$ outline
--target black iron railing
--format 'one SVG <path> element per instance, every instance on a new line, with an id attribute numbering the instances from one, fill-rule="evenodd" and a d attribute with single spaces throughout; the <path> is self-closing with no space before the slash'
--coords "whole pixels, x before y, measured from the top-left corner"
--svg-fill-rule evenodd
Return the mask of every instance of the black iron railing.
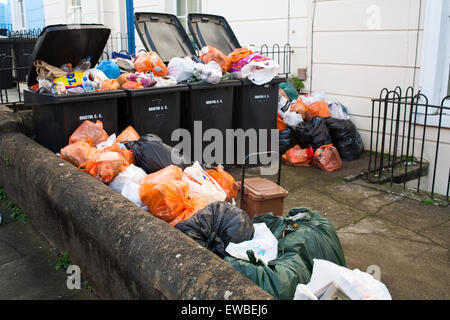
<path id="1" fill-rule="evenodd" d="M 446 196 L 448 201 L 450 181 L 450 162 L 439 158 L 440 154 L 442 125 L 444 115 L 450 115 L 450 107 L 445 106 L 446 101 L 450 99 L 450 96 L 445 97 L 439 106 L 429 104 L 428 98 L 420 92 L 415 93 L 414 88 L 409 87 L 403 96 L 401 87 L 397 87 L 392 92 L 385 88 L 381 92 L 379 98 L 372 100 L 372 106 L 369 168 L 366 176 L 369 181 L 380 183 L 389 181 L 392 187 L 396 176 L 401 176 L 401 180 L 405 189 L 408 181 L 417 179 L 417 192 L 421 191 L 421 177 L 428 175 L 428 167 L 432 167 L 432 178 L 430 187 L 431 197 L 435 197 L 436 181 L 438 168 L 446 174 L 448 171 L 447 191 Z M 425 157 L 425 150 L 426 146 L 430 150 L 427 157 Z M 431 118 L 437 118 L 437 123 L 430 123 Z M 435 148 L 430 147 L 432 143 L 436 144 Z M 431 132 L 430 127 L 435 129 Z"/>

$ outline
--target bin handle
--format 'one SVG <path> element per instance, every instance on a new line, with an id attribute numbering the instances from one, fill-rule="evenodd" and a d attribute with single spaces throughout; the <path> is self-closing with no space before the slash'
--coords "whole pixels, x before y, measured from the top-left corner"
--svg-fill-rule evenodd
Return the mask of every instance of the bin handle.
<path id="1" fill-rule="evenodd" d="M 282 161 L 280 153 L 275 151 L 270 151 L 266 152 L 262 152 L 252 153 L 246 156 L 245 160 L 244 161 L 242 173 L 241 188 L 241 194 L 240 201 L 245 204 L 245 199 L 244 195 L 245 187 L 245 175 L 246 163 L 247 161 L 251 156 L 265 154 L 270 154 L 274 153 L 279 155 L 279 164 L 278 173 L 277 184 L 281 186 L 281 167 L 282 169 L 281 161 Z"/>

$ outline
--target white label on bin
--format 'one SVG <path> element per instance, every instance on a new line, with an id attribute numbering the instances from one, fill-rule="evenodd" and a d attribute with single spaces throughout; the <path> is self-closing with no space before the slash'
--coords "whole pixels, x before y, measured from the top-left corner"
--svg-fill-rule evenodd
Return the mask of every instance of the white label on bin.
<path id="1" fill-rule="evenodd" d="M 80 121 L 89 120 L 99 119 L 103 118 L 103 115 L 101 114 L 95 114 L 91 115 L 84 115 L 79 117 L 79 119 Z"/>
<path id="2" fill-rule="evenodd" d="M 270 97 L 271 96 L 267 94 L 265 95 L 257 95 L 256 94 L 255 99 L 269 99 Z"/>
<path id="3" fill-rule="evenodd" d="M 224 104 L 223 99 L 219 99 L 215 100 L 208 100 L 205 102 L 207 106 L 208 105 L 219 104 L 223 104 L 223 102 Z"/>
<path id="4" fill-rule="evenodd" d="M 168 110 L 168 106 L 166 104 L 165 106 L 161 106 L 149 107 L 148 111 L 151 112 L 157 111 Z"/>

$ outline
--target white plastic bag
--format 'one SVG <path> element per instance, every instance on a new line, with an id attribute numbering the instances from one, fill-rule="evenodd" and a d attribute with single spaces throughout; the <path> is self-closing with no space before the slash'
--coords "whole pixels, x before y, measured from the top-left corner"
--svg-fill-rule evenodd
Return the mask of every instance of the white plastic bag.
<path id="1" fill-rule="evenodd" d="M 318 299 L 314 294 L 308 287 L 308 286 L 303 284 L 299 284 L 296 289 L 295 295 L 293 300 L 318 300 Z"/>
<path id="2" fill-rule="evenodd" d="M 139 195 L 139 189 L 140 185 L 147 175 L 145 171 L 138 167 L 133 165 L 129 165 L 127 169 L 119 174 L 109 185 L 112 189 L 119 193 L 126 198 L 145 210 L 147 210 L 147 208 L 142 202 Z"/>
<path id="3" fill-rule="evenodd" d="M 299 123 L 303 122 L 303 117 L 299 114 L 295 112 L 291 112 L 290 110 L 291 102 L 286 99 L 283 95 L 279 94 L 278 107 L 278 112 L 281 117 L 286 125 L 291 128 L 296 128 Z"/>
<path id="4" fill-rule="evenodd" d="M 168 75 L 173 77 L 175 78 L 177 82 L 181 82 L 189 80 L 193 75 L 196 64 L 190 57 L 181 58 L 177 57 L 173 57 L 170 61 L 168 65 Z"/>
<path id="5" fill-rule="evenodd" d="M 327 102 L 328 105 L 330 110 L 331 116 L 333 118 L 345 120 L 349 120 L 351 118 L 350 117 L 345 108 L 341 103 L 337 102 Z"/>
<path id="6" fill-rule="evenodd" d="M 220 186 L 201 166 L 199 162 L 195 162 L 193 166 L 186 168 L 183 175 L 182 180 L 189 184 L 191 197 L 200 197 L 206 201 L 212 203 L 226 200 L 227 196 L 224 190 Z"/>
<path id="7" fill-rule="evenodd" d="M 303 103 L 307 106 L 308 106 L 316 102 L 318 102 L 326 99 L 323 93 L 317 92 L 315 92 L 310 95 L 304 95 L 300 96 L 301 99 Z"/>
<path id="8" fill-rule="evenodd" d="M 142 169 L 132 164 L 132 165 L 128 166 L 125 171 L 122 172 L 108 185 L 118 193 L 122 193 L 123 189 L 124 189 L 126 184 L 131 182 L 140 185 L 147 175 L 145 171 Z"/>
<path id="9" fill-rule="evenodd" d="M 232 256 L 239 259 L 249 261 L 247 253 L 248 249 L 253 251 L 257 260 L 261 260 L 267 265 L 271 260 L 275 260 L 277 258 L 278 250 L 278 241 L 264 222 L 258 224 L 254 224 L 255 231 L 252 240 L 246 241 L 238 244 L 234 243 L 229 243 L 225 251 Z"/>
<path id="10" fill-rule="evenodd" d="M 244 66 L 241 70 L 242 77 L 247 78 L 252 82 L 257 85 L 262 85 L 268 83 L 275 77 L 278 75 L 280 68 L 279 64 L 273 60 L 267 60 L 263 61 L 252 61 L 248 64 Z"/>
<path id="11" fill-rule="evenodd" d="M 306 285 L 310 291 L 317 295 L 324 287 L 333 282 L 343 290 L 352 300 L 392 300 L 391 296 L 385 285 L 377 280 L 371 275 L 358 269 L 352 270 L 337 265 L 329 261 L 314 259 L 313 271 L 310 283 Z M 303 288 L 298 288 L 299 292 L 300 296 Z"/>
<path id="12" fill-rule="evenodd" d="M 194 75 L 198 80 L 213 84 L 218 84 L 221 80 L 223 75 L 222 73 L 222 69 L 220 65 L 214 61 L 211 61 L 207 64 L 205 64 L 197 63 L 194 69 Z"/>
<path id="13" fill-rule="evenodd" d="M 97 145 L 97 149 L 101 151 L 102 151 L 107 148 L 111 147 L 115 142 L 116 144 L 116 134 L 112 134 L 107 140 Z"/>

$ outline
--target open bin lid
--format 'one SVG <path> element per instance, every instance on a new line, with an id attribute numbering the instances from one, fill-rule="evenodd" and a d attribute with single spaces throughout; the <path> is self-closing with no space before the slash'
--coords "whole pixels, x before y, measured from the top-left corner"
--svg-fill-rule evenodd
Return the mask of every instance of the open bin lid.
<path id="1" fill-rule="evenodd" d="M 225 18 L 221 16 L 204 14 L 188 14 L 188 25 L 191 33 L 197 45 L 200 49 L 208 45 L 213 47 L 228 55 L 233 51 L 241 47 L 234 33 Z"/>
<path id="2" fill-rule="evenodd" d="M 45 27 L 37 40 L 32 54 L 30 58 L 31 63 L 38 59 L 42 60 L 58 68 L 69 61 L 75 67 L 81 60 L 90 56 L 92 58 L 91 62 L 93 67 L 97 64 L 101 56 L 109 38 L 111 30 L 100 24 L 75 24 L 73 25 L 54 25 Z M 37 75 L 35 67 L 32 66 L 29 71 L 28 86 L 34 86 L 37 82 Z"/>
<path id="3" fill-rule="evenodd" d="M 195 56 L 196 54 L 195 49 L 189 37 L 177 17 L 174 15 L 162 13 L 144 12 L 137 12 L 135 15 L 135 25 L 138 33 L 147 51 L 155 51 L 163 61 L 167 64 L 172 58 L 177 57 Z"/>

